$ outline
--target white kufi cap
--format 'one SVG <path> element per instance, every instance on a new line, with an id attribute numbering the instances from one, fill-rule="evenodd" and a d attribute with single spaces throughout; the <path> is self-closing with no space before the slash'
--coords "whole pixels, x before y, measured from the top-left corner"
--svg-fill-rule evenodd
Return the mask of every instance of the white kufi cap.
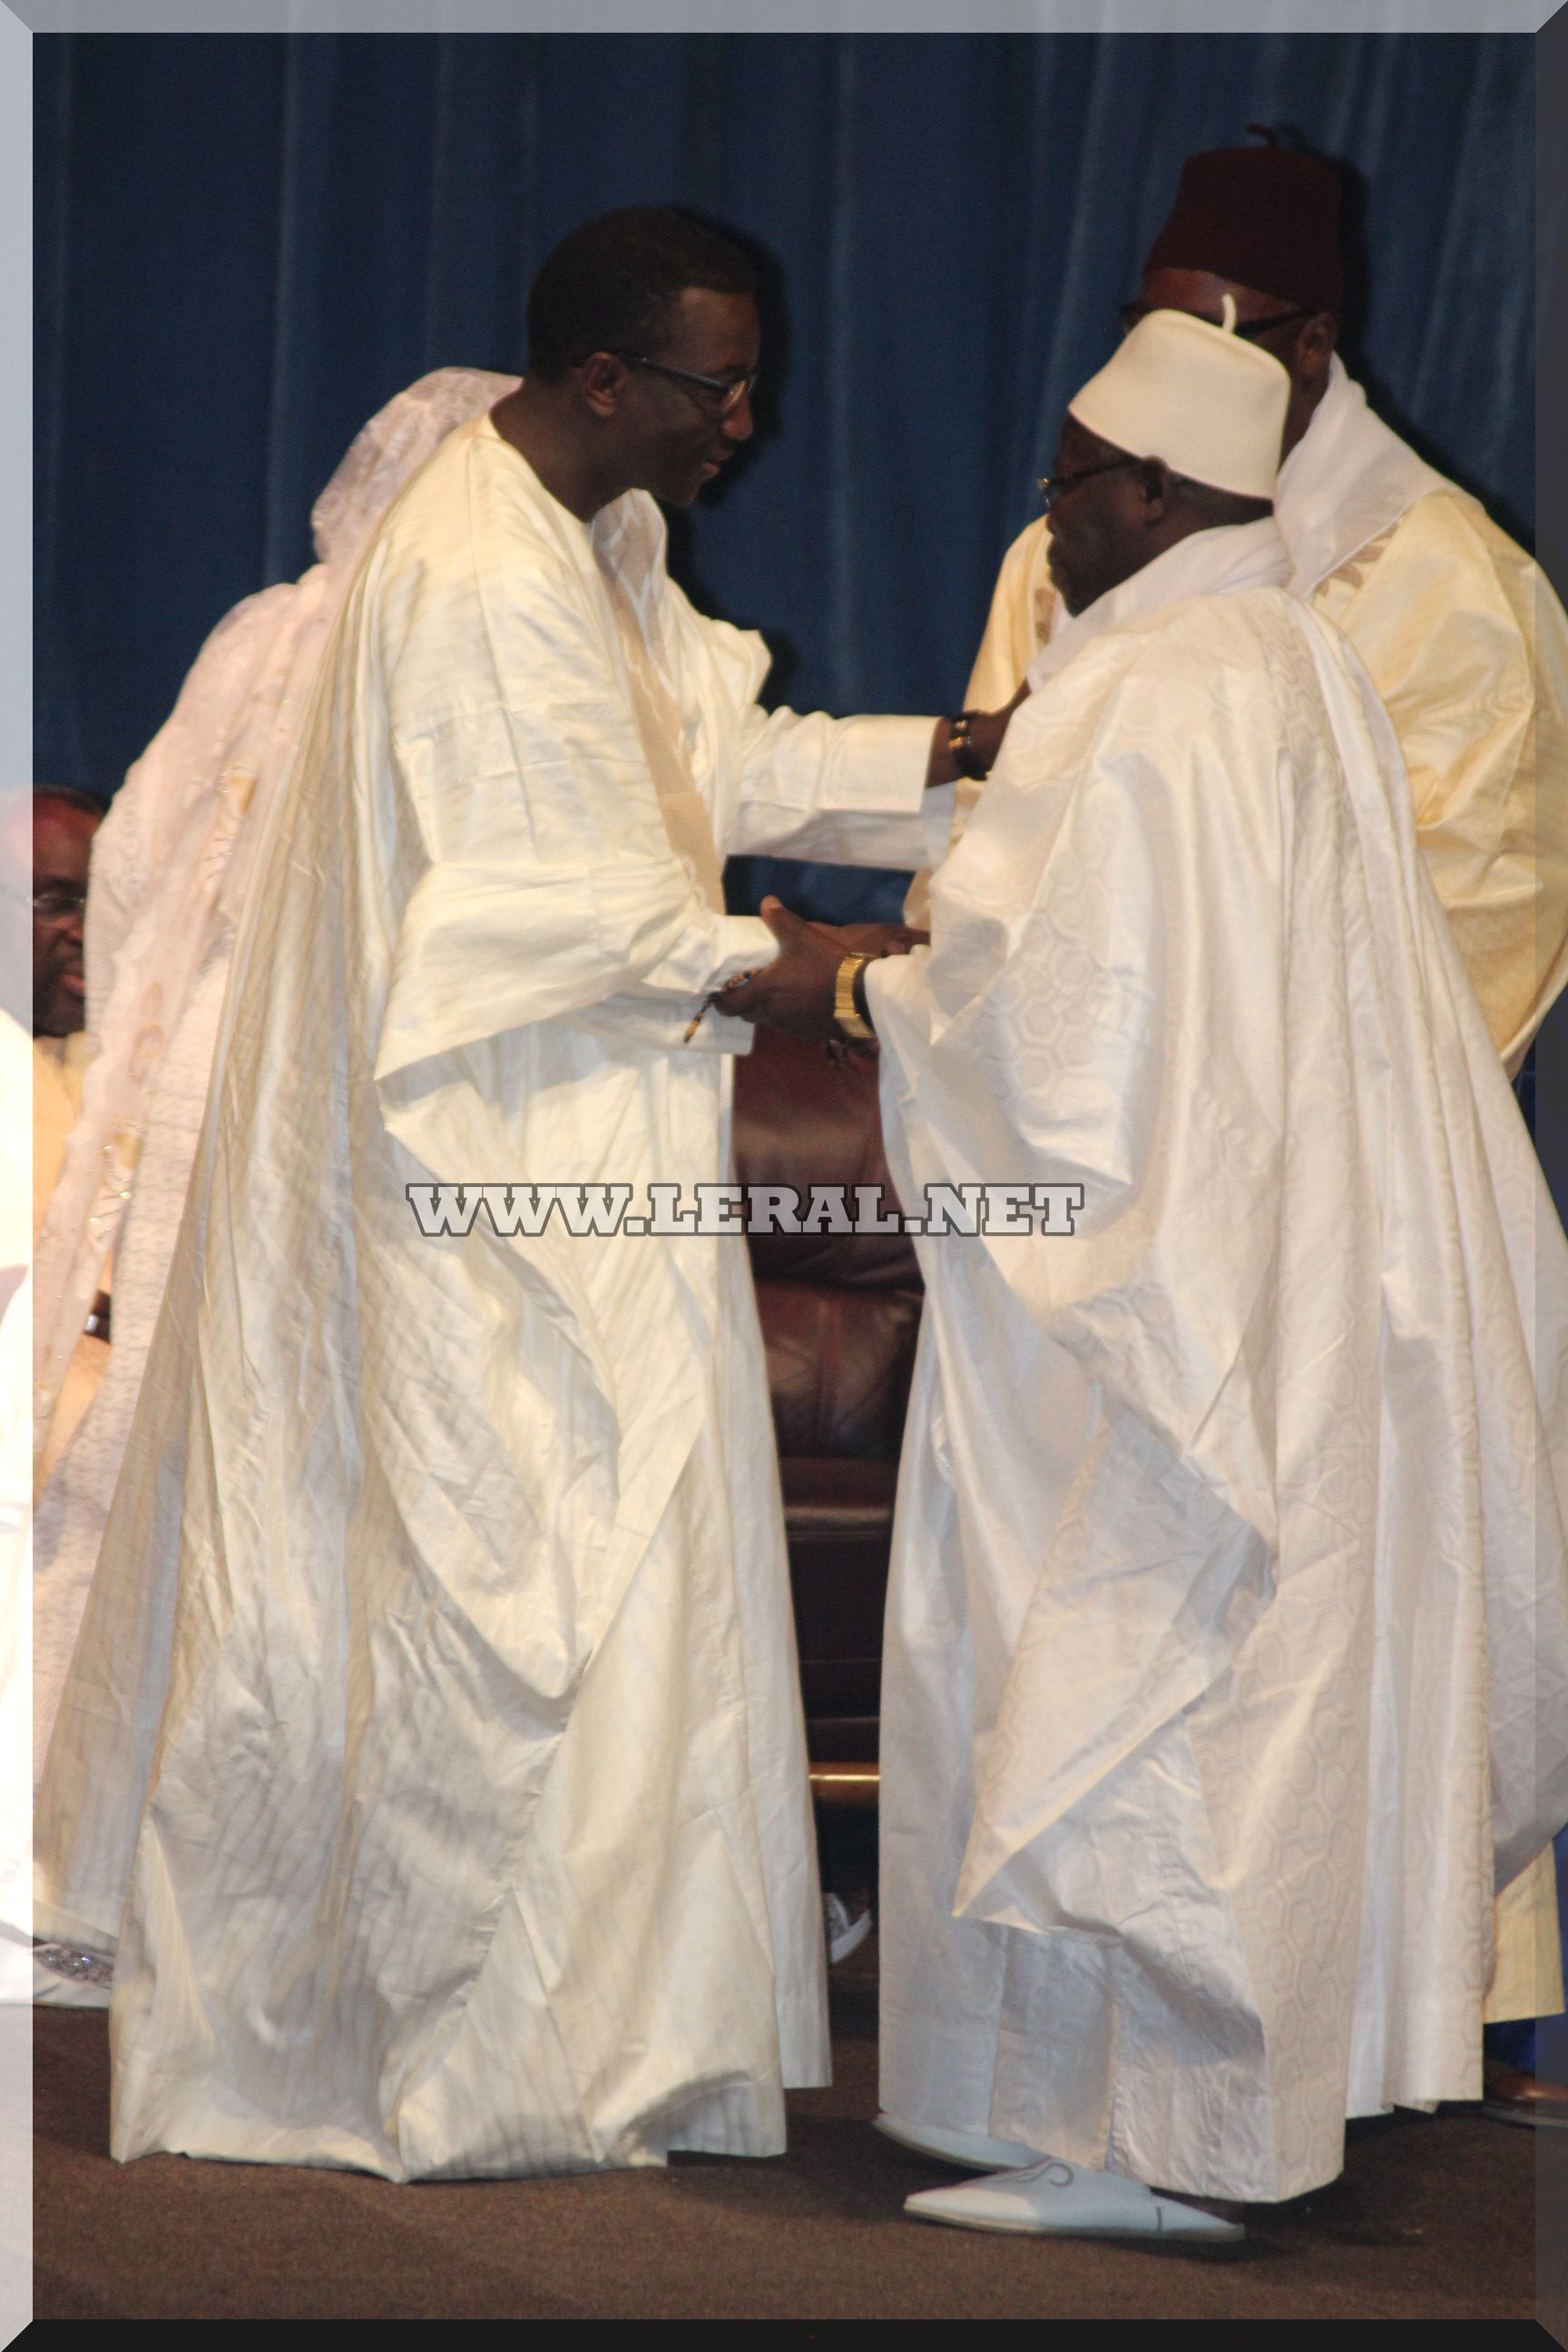
<path id="1" fill-rule="evenodd" d="M 1069 412 L 1083 426 L 1120 450 L 1139 457 L 1159 457 L 1178 475 L 1243 497 L 1273 499 L 1291 380 L 1279 360 L 1229 331 L 1183 312 L 1162 310 L 1144 314 L 1110 361 L 1069 403 Z M 1226 320 L 1234 315 L 1227 297 Z"/>

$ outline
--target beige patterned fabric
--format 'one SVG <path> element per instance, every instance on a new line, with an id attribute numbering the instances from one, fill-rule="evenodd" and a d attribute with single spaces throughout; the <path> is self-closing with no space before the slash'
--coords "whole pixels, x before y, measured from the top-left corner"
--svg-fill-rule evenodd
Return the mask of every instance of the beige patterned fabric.
<path id="1" fill-rule="evenodd" d="M 932 1239 L 920 1244 L 928 1294 L 894 1536 L 883 1706 L 882 2100 L 898 2117 L 1014 2141 L 1179 2191 L 1267 2200 L 1300 2195 L 1340 2170 L 1345 2116 L 1478 2095 L 1494 1901 L 1568 1811 L 1568 1249 L 1418 852 L 1395 740 L 1352 650 L 1267 576 L 1264 525 L 1189 538 L 1052 643 L 1055 673 L 1014 718 L 994 777 L 933 884 L 931 949 L 870 969 L 890 1162 L 906 1201 L 931 1181 L 1079 1182 L 1085 1200 L 1072 1237 Z"/>

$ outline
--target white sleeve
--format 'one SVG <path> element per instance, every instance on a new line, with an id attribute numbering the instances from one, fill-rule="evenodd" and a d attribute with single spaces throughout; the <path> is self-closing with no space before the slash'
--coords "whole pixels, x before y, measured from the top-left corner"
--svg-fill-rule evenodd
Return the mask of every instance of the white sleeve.
<path id="1" fill-rule="evenodd" d="M 841 719 L 781 709 L 769 713 L 754 699 L 769 664 L 761 636 L 697 613 L 676 583 L 670 583 L 669 607 L 691 678 L 702 680 L 705 699 L 724 712 L 722 762 L 732 776 L 738 771 L 739 794 L 721 793 L 729 813 L 723 855 L 763 854 L 834 863 L 909 869 L 930 860 L 933 835 L 944 846 L 952 814 L 951 789 L 925 792 L 935 717 L 854 717 Z"/>
<path id="2" fill-rule="evenodd" d="M 488 643 L 475 656 L 469 607 L 451 617 L 435 595 L 399 613 L 394 646 L 400 698 L 386 751 L 426 862 L 402 908 L 375 1065 L 378 1080 L 426 1058 L 534 1022 L 563 1019 L 637 1045 L 678 1046 L 711 989 L 777 952 L 765 924 L 710 908 L 670 844 L 633 715 L 613 675 L 590 609 L 559 573 L 534 578 L 486 614 Z M 472 687 L 432 719 L 430 680 L 461 653 Z M 745 1050 L 745 1025 L 705 1016 L 692 1042 L 704 1050 Z"/>
<path id="3" fill-rule="evenodd" d="M 731 855 L 768 854 L 834 863 L 910 869 L 931 860 L 928 817 L 951 816 L 952 792 L 941 794 L 946 809 L 927 812 L 925 784 L 935 719 L 868 716 L 836 720 L 819 713 L 802 716 L 784 708 L 770 714 L 754 705 L 742 719 L 743 783 L 738 815 L 729 845 Z"/>

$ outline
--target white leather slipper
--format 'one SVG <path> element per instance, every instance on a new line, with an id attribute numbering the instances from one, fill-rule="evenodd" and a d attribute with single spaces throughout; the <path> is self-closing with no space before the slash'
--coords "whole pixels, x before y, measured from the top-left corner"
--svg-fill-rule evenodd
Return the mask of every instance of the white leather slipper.
<path id="1" fill-rule="evenodd" d="M 1155 2192 L 1124 2176 L 1091 2171 L 1049 2157 L 1035 2165 L 948 2189 L 921 2191 L 905 2200 L 904 2210 L 915 2218 L 957 2227 L 1010 2234 L 1157 2238 L 1165 2242 L 1237 2243 L 1246 2236 L 1244 2225 Z"/>

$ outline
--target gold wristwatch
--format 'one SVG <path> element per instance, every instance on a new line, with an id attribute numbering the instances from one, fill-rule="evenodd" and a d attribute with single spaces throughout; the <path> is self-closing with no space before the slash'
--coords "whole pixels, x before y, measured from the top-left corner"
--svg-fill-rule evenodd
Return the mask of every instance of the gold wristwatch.
<path id="1" fill-rule="evenodd" d="M 876 1033 L 857 1010 L 854 999 L 854 986 L 857 976 L 863 967 L 874 959 L 865 954 L 849 954 L 842 960 L 837 971 L 834 1001 L 834 1018 L 846 1035 L 856 1042 L 875 1042 Z"/>

